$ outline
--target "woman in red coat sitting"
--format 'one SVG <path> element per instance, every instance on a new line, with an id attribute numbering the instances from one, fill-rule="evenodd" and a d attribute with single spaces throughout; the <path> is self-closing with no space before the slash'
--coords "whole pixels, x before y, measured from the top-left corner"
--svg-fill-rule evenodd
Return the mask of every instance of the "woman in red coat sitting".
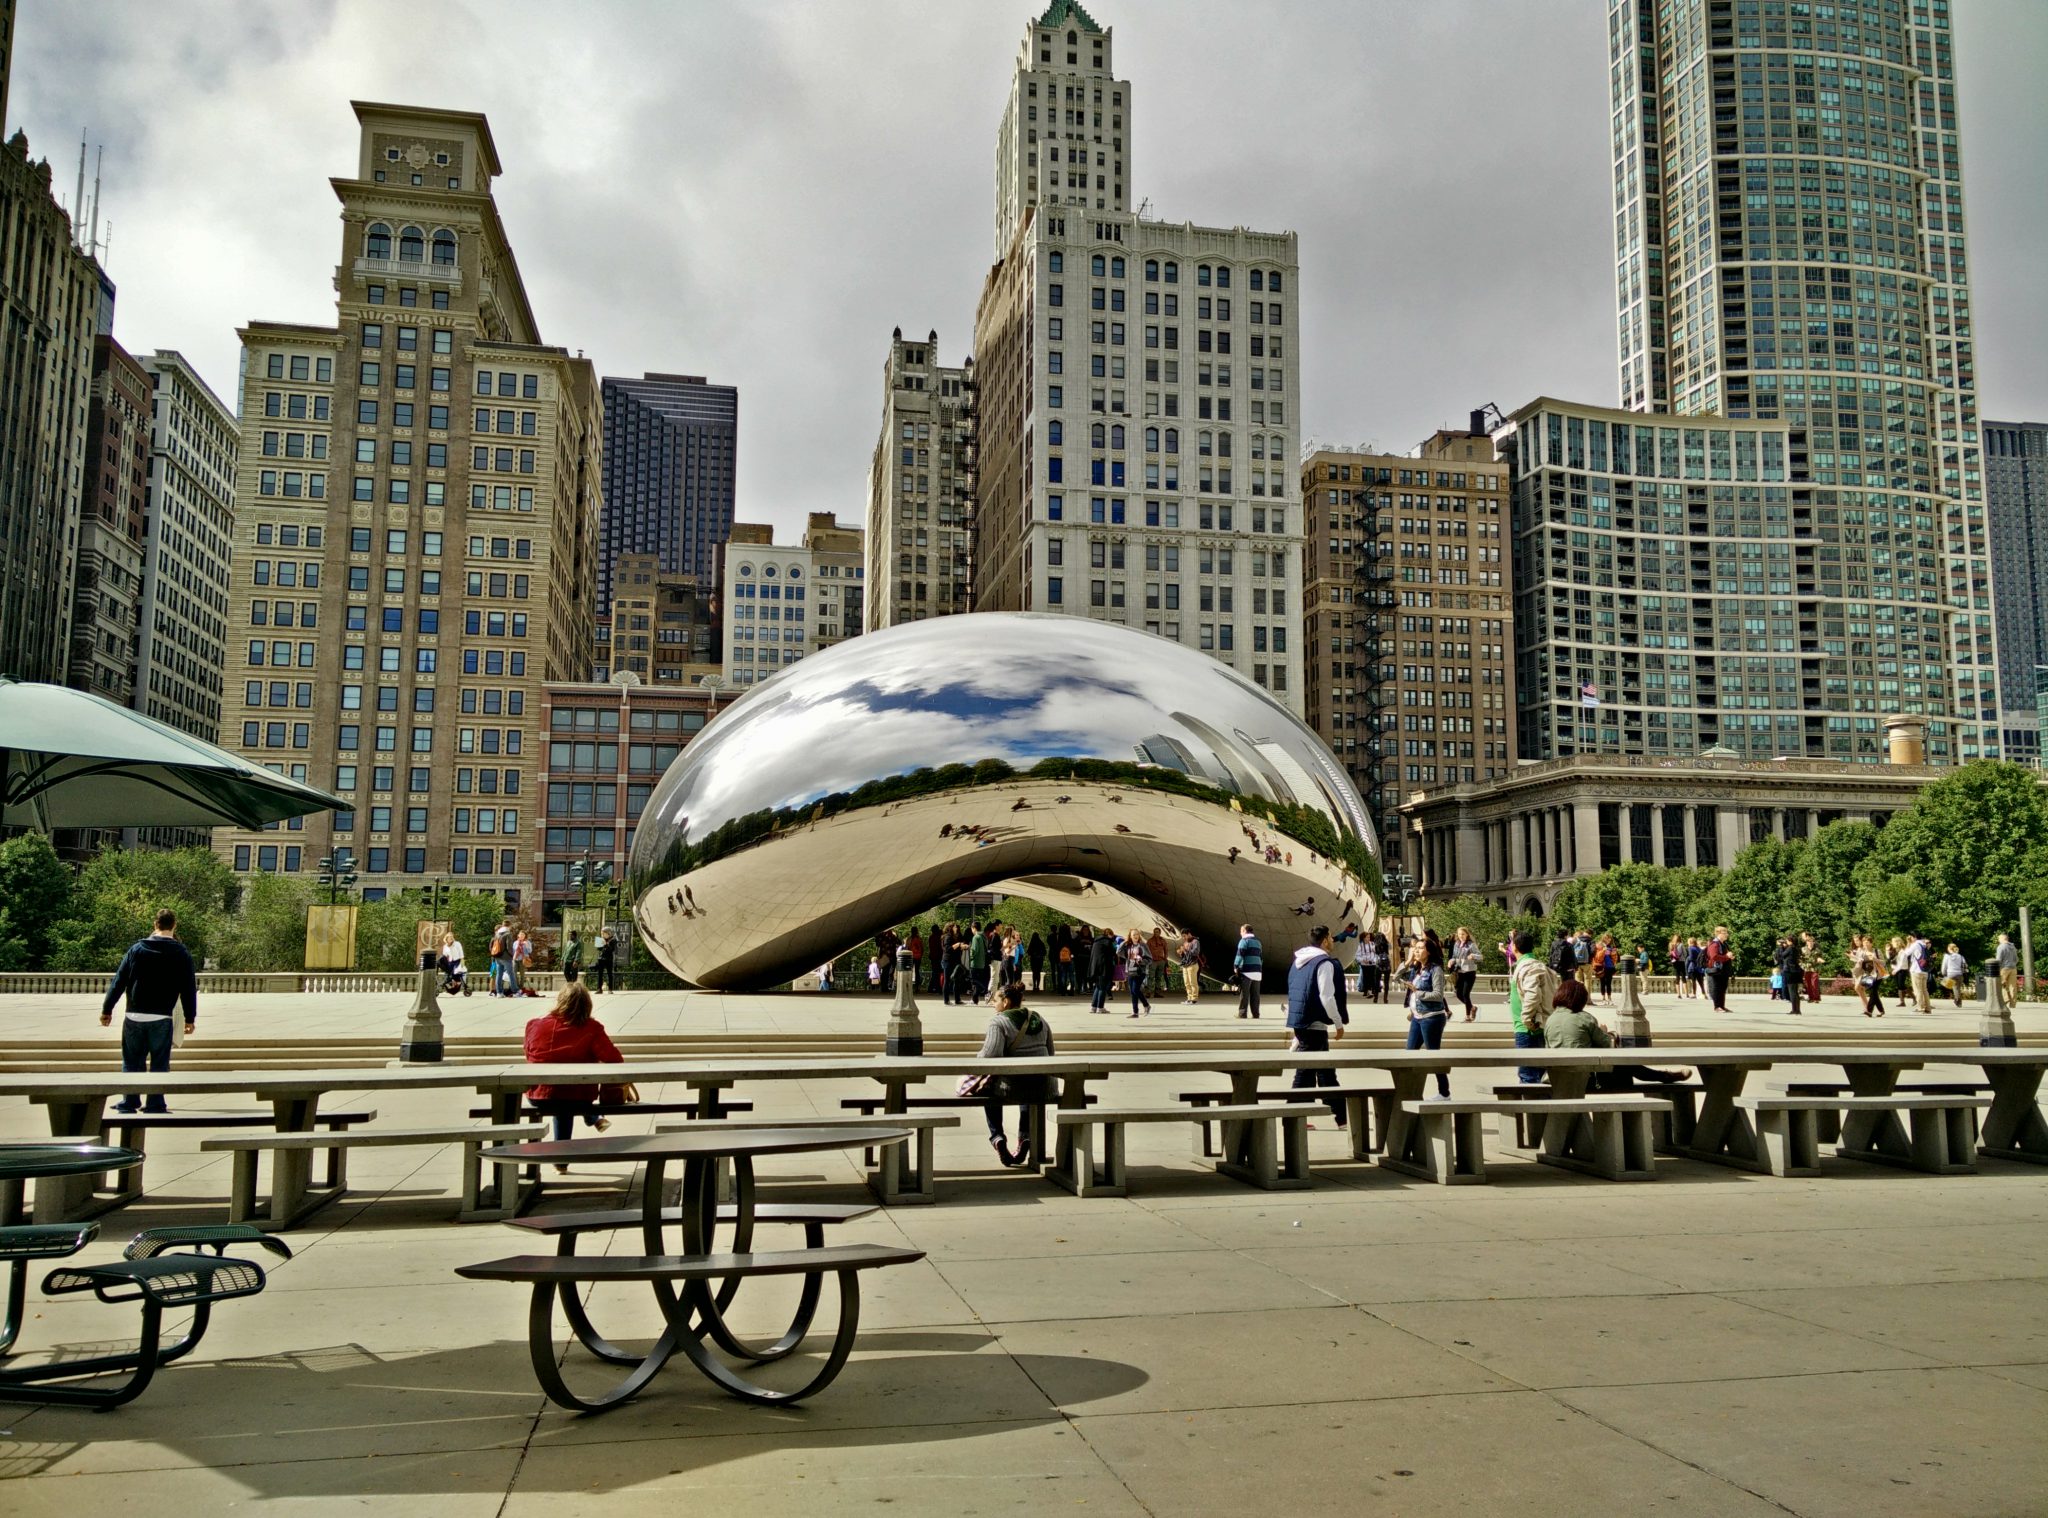
<path id="1" fill-rule="evenodd" d="M 602 1025 L 592 1015 L 592 995 L 586 986 L 577 981 L 564 987 L 550 1013 L 529 1020 L 523 1041 L 527 1063 L 623 1064 L 623 1056 Z M 588 1084 L 539 1084 L 526 1091 L 527 1100 L 536 1111 L 551 1118 L 556 1140 L 568 1139 L 579 1114 L 600 1132 L 610 1127 L 608 1121 L 594 1112 L 602 1088 Z"/>

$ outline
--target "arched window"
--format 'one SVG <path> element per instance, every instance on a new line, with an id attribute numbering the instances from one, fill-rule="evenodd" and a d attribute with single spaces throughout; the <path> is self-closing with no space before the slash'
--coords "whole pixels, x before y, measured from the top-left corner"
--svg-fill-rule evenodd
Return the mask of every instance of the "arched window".
<path id="1" fill-rule="evenodd" d="M 1048 444 L 1057 446 L 1063 444 L 1063 423 L 1058 419 L 1053 419 L 1048 424 Z"/>
<path id="2" fill-rule="evenodd" d="M 1111 427 L 1110 448 L 1120 450 L 1126 447 L 1126 434 L 1124 425 L 1118 424 Z"/>
<path id="3" fill-rule="evenodd" d="M 1148 427 L 1145 431 L 1145 448 L 1148 453 L 1155 453 L 1159 451 L 1160 433 L 1156 427 Z"/>
<path id="4" fill-rule="evenodd" d="M 399 235 L 399 260 L 410 262 L 423 262 L 425 254 L 425 241 L 422 229 L 416 226 L 407 226 L 402 229 Z"/>
<path id="5" fill-rule="evenodd" d="M 1165 452 L 1176 455 L 1179 451 L 1179 443 L 1178 430 L 1169 428 L 1165 434 Z"/>
<path id="6" fill-rule="evenodd" d="M 1204 264 L 1198 266 L 1196 282 L 1198 286 L 1205 287 L 1210 286 L 1212 281 L 1212 273 L 1211 266 Z"/>
<path id="7" fill-rule="evenodd" d="M 1150 282 L 1157 282 L 1159 278 L 1159 264 L 1157 260 L 1148 259 L 1145 264 L 1144 278 Z"/>
<path id="8" fill-rule="evenodd" d="M 391 255 L 391 232 L 387 225 L 377 222 L 369 227 L 366 234 L 364 252 L 366 257 L 374 259 L 389 259 Z"/>
<path id="9" fill-rule="evenodd" d="M 1226 431 L 1219 434 L 1218 439 L 1218 453 L 1220 457 L 1227 458 L 1232 457 L 1232 434 Z"/>
<path id="10" fill-rule="evenodd" d="M 1173 284 L 1178 283 L 1178 267 L 1177 262 L 1169 261 L 1164 265 L 1164 283 Z"/>
<path id="11" fill-rule="evenodd" d="M 1111 260 L 1111 277 L 1121 279 L 1125 277 L 1125 260 L 1121 257 L 1116 257 Z"/>
<path id="12" fill-rule="evenodd" d="M 1094 448 L 1101 448 L 1106 446 L 1106 428 L 1104 424 L 1099 422 L 1092 425 L 1091 432 L 1091 443 Z"/>
<path id="13" fill-rule="evenodd" d="M 1091 274 L 1096 277 L 1101 277 L 1105 275 L 1106 262 L 1103 255 L 1097 254 L 1091 257 Z"/>
<path id="14" fill-rule="evenodd" d="M 1198 456 L 1208 456 L 1212 454 L 1214 445 L 1212 433 L 1206 430 L 1198 433 Z"/>
<path id="15" fill-rule="evenodd" d="M 1218 288 L 1229 288 L 1231 281 L 1231 269 L 1227 266 L 1216 266 L 1216 284 Z"/>
<path id="16" fill-rule="evenodd" d="M 432 261 L 435 265 L 453 267 L 456 262 L 456 239 L 452 231 L 438 228 L 432 236 Z"/>

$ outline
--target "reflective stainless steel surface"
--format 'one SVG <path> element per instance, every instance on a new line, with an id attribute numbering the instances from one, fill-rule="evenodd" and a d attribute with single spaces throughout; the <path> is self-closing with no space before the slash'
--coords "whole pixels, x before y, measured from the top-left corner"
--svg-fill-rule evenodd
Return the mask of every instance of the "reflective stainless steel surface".
<path id="1" fill-rule="evenodd" d="M 656 956 L 687 981 L 713 988 L 761 987 L 788 980 L 959 892 L 992 888 L 1050 902 L 1099 927 L 1186 926 L 1200 934 L 1212 967 L 1225 969 L 1241 923 L 1250 922 L 1278 962 L 1311 922 L 1372 924 L 1379 881 L 1375 841 L 1360 797 L 1314 732 L 1254 683 L 1200 652 L 1132 629 L 1061 615 L 988 613 L 934 619 L 860 637 L 805 659 L 737 700 L 694 740 L 664 776 L 638 824 L 631 863 L 636 919 Z"/>

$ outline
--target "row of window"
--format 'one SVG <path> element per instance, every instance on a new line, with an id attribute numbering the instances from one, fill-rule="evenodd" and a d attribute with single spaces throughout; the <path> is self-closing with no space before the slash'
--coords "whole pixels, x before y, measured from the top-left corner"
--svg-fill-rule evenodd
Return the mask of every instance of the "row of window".
<path id="1" fill-rule="evenodd" d="M 1195 524 L 1200 530 L 1235 531 L 1236 508 L 1233 504 L 1204 502 L 1197 505 Z M 1121 525 L 1127 520 L 1126 499 L 1121 497 L 1089 497 L 1089 521 L 1095 524 Z M 1250 532 L 1286 535 L 1287 513 L 1283 507 L 1250 507 Z M 1144 522 L 1145 526 L 1178 529 L 1181 525 L 1180 503 L 1146 500 Z M 1051 492 L 1046 498 L 1047 521 L 1064 521 L 1064 494 Z"/>
<path id="2" fill-rule="evenodd" d="M 380 305 L 387 303 L 387 290 L 383 284 L 369 284 L 366 290 L 366 298 L 369 304 Z M 418 303 L 417 287 L 403 286 L 399 290 L 398 306 L 405 308 L 415 308 Z M 447 290 L 436 290 L 431 293 L 431 309 L 444 311 L 450 309 L 449 294 Z"/>
<path id="3" fill-rule="evenodd" d="M 502 850 L 457 848 L 451 851 L 449 873 L 456 875 L 514 875 L 517 871 L 517 850 Z M 234 870 L 248 873 L 253 862 L 256 869 L 266 873 L 278 871 L 281 857 L 284 873 L 298 873 L 302 864 L 302 846 L 264 846 L 237 845 L 234 851 Z M 371 874 L 389 873 L 391 866 L 391 849 L 381 846 L 367 847 L 363 867 Z M 402 852 L 402 871 L 409 874 L 426 874 L 426 850 L 422 847 L 406 847 Z M 335 832 L 353 831 L 353 814 L 337 813 L 334 825 Z M 375 888 L 365 891 L 365 899 L 382 899 L 383 891 Z M 516 893 L 507 893 L 508 904 Z"/>
<path id="4" fill-rule="evenodd" d="M 397 261 L 425 263 L 430 249 L 432 264 L 452 268 L 456 263 L 457 241 L 454 231 L 444 228 L 436 229 L 430 236 L 418 225 L 405 225 L 400 228 L 396 237 Z M 380 222 L 370 224 L 364 235 L 364 257 L 387 261 L 393 258 L 394 240 L 391 226 Z"/>
<path id="5" fill-rule="evenodd" d="M 382 385 L 382 361 L 366 360 L 359 363 L 359 386 L 364 389 L 375 389 Z M 402 390 L 416 389 L 416 364 L 400 362 L 392 365 L 394 389 Z M 452 371 L 446 367 L 430 367 L 429 389 L 436 392 L 446 392 L 452 389 Z"/>
<path id="6" fill-rule="evenodd" d="M 1230 265 L 1202 263 L 1195 267 L 1195 283 L 1202 287 L 1231 288 L 1232 269 Z M 1144 264 L 1144 280 L 1151 283 L 1177 284 L 1179 280 L 1179 263 L 1172 260 L 1147 259 Z M 1100 253 L 1091 255 L 1089 268 L 1092 277 L 1125 278 L 1125 260 L 1120 256 L 1106 256 Z M 1283 272 L 1252 268 L 1246 272 L 1249 289 L 1280 293 L 1283 289 Z M 1062 250 L 1054 249 L 1049 254 L 1048 272 L 1063 273 L 1064 257 Z"/>

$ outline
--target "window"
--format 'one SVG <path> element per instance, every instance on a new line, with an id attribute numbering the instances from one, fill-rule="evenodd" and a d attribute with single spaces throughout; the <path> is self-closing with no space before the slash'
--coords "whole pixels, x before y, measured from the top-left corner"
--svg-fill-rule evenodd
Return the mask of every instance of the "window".
<path id="1" fill-rule="evenodd" d="M 391 233 L 388 226 L 378 222 L 368 228 L 365 238 L 364 253 L 367 258 L 387 260 L 391 257 Z M 374 287 L 380 299 L 382 292 L 381 287 Z"/>
<path id="2" fill-rule="evenodd" d="M 432 260 L 434 264 L 451 268 L 456 262 L 456 240 L 454 234 L 445 229 L 435 231 L 432 241 Z"/>

